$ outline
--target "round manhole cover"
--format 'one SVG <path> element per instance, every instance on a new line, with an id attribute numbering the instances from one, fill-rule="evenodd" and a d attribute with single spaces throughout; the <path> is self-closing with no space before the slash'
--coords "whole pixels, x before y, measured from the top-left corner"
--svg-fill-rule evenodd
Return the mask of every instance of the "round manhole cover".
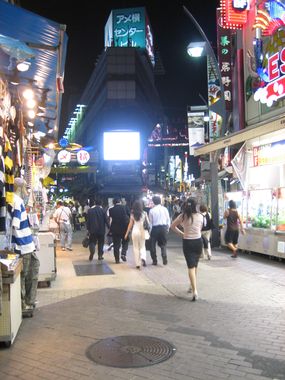
<path id="1" fill-rule="evenodd" d="M 145 336 L 119 336 L 117 337 L 112 337 L 101 340 L 88 348 L 86 353 L 88 358 L 97 363 L 108 366 L 124 368 L 141 367 L 153 365 L 164 361 L 170 358 L 175 353 L 176 349 L 173 345 L 166 341 L 158 338 Z"/>

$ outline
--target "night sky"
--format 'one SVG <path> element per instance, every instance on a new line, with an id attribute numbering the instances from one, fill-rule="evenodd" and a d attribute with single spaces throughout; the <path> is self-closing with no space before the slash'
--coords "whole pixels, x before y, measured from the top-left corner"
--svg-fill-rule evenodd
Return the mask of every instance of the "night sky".
<path id="1" fill-rule="evenodd" d="M 100 1 L 81 0 L 76 2 L 53 0 L 44 1 L 34 0 L 21 0 L 20 3 L 22 7 L 47 18 L 67 26 L 68 44 L 65 72 L 63 103 L 62 108 L 62 124 L 69 119 L 68 110 L 72 97 L 77 103 L 93 70 L 97 59 L 104 49 L 104 26 L 112 9 L 135 7 L 145 6 L 149 17 L 153 32 L 155 47 L 159 50 L 162 62 L 165 69 L 165 75 L 157 77 L 156 82 L 166 113 L 170 116 L 177 116 L 182 113 L 185 115 L 187 105 L 203 104 L 199 97 L 199 93 L 206 97 L 206 66 L 205 59 L 201 61 L 191 59 L 187 54 L 186 49 L 189 42 L 203 40 L 196 28 L 183 10 L 182 5 L 186 6 L 198 22 L 215 48 L 216 44 L 216 26 L 215 9 L 219 4 L 219 0 L 171 0 L 128 1 L 112 0 Z M 60 129 L 64 129 L 64 124 Z"/>

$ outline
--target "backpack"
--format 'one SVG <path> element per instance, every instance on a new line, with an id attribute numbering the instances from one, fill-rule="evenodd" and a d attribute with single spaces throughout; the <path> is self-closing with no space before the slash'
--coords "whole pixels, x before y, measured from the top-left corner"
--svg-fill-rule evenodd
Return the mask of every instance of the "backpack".
<path id="1" fill-rule="evenodd" d="M 207 215 L 203 215 L 203 224 L 202 231 L 211 230 L 215 228 L 213 222 L 213 221 L 208 212 L 205 214 Z"/>

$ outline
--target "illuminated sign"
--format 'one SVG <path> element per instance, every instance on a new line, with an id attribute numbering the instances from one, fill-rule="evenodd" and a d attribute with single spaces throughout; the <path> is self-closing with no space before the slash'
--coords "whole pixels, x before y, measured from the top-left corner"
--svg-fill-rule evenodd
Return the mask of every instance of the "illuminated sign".
<path id="1" fill-rule="evenodd" d="M 276 142 L 259 146 L 253 147 L 253 165 L 254 167 L 272 164 L 277 164 L 284 163 L 285 159 L 285 149 L 284 151 L 285 144 L 285 140 L 281 140 Z"/>
<path id="2" fill-rule="evenodd" d="M 77 160 L 79 163 L 79 164 L 83 165 L 87 163 L 89 161 L 90 157 L 90 156 L 88 152 L 82 149 L 77 152 Z"/>
<path id="3" fill-rule="evenodd" d="M 253 28 L 261 30 L 263 36 L 270 36 L 274 34 L 280 28 L 285 26 L 285 21 L 284 17 L 285 11 L 285 4 L 284 0 L 272 0 L 268 1 L 264 1 L 259 4 L 258 7 Z"/>
<path id="4" fill-rule="evenodd" d="M 220 22 L 222 27 L 228 29 L 242 29 L 243 25 L 247 24 L 247 11 L 249 2 L 245 0 L 220 0 L 221 14 L 221 22 Z"/>
<path id="5" fill-rule="evenodd" d="M 71 153 L 66 150 L 62 150 L 58 152 L 57 158 L 60 163 L 69 163 L 71 160 Z"/>
<path id="6" fill-rule="evenodd" d="M 217 45 L 218 60 L 221 73 L 221 77 L 224 88 L 224 94 L 226 110 L 232 111 L 232 63 L 231 65 L 232 59 L 232 45 L 231 41 L 233 32 L 229 29 L 225 29 L 220 26 L 219 21 L 217 24 L 217 37 L 218 47 Z M 217 10 L 217 18 L 220 19 L 220 10 Z"/>
<path id="7" fill-rule="evenodd" d="M 260 88 L 255 92 L 254 97 L 254 101 L 259 101 L 264 104 L 271 108 L 273 102 L 285 96 L 285 47 L 280 51 L 282 52 L 277 52 L 272 55 L 268 58 L 268 68 L 267 72 L 268 78 L 268 82 L 265 87 Z"/>
<path id="8" fill-rule="evenodd" d="M 142 6 L 137 8 L 132 8 L 112 10 L 112 11 L 105 26 L 105 47 L 134 47 L 146 49 L 148 55 L 153 65 L 155 65 L 153 36 L 151 28 L 145 9 Z"/>

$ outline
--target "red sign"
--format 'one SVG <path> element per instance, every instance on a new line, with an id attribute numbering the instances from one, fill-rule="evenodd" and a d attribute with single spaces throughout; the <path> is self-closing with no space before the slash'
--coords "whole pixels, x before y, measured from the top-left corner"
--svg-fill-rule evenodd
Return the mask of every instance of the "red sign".
<path id="1" fill-rule="evenodd" d="M 220 2 L 222 21 L 222 27 L 228 29 L 242 29 L 243 25 L 247 24 L 247 13 L 248 1 L 246 0 L 232 1 L 234 0 L 221 0 Z"/>

